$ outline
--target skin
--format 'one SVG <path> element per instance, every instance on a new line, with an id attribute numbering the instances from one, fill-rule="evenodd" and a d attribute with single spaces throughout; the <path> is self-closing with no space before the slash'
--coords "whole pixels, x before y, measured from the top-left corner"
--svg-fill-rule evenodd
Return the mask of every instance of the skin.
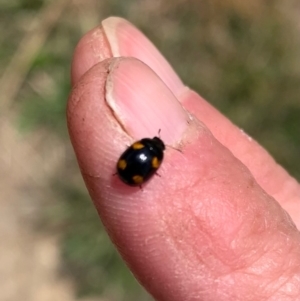
<path id="1" fill-rule="evenodd" d="M 73 86 L 68 105 L 68 124 L 70 135 L 83 177 L 100 217 L 113 241 L 135 276 L 157 300 L 172 301 L 212 300 L 235 301 L 243 300 L 263 301 L 300 300 L 300 202 L 300 185 L 256 142 L 241 131 L 199 95 L 184 85 L 168 63 L 146 37 L 130 23 L 120 18 L 109 18 L 82 38 L 75 50 L 72 67 L 72 82 Z M 166 145 L 165 158 L 159 171 L 160 177 L 154 176 L 142 189 L 126 186 L 115 176 L 116 162 L 126 146 L 139 139 L 156 136 L 159 129 Z"/>

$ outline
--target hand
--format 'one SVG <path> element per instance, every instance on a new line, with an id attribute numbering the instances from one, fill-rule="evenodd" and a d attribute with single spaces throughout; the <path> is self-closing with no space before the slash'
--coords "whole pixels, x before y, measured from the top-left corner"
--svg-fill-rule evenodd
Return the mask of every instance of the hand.
<path id="1" fill-rule="evenodd" d="M 266 151 L 196 93 L 185 86 L 164 58 L 139 30 L 123 19 L 110 18 L 103 21 L 101 26 L 87 33 L 79 43 L 75 51 L 72 68 L 72 79 L 73 87 L 68 106 L 68 124 L 71 138 L 84 179 L 99 214 L 109 234 L 136 277 L 157 300 L 177 301 L 190 300 L 260 300 L 300 300 L 300 232 L 300 190 L 300 186 L 282 167 L 278 166 Z M 126 147 L 136 140 L 157 135 L 159 128 L 164 144 L 181 149 L 182 153 L 167 147 L 165 151 L 165 158 L 159 171 L 161 177 L 155 176 L 141 189 L 127 186 L 115 175 L 117 160 Z"/>

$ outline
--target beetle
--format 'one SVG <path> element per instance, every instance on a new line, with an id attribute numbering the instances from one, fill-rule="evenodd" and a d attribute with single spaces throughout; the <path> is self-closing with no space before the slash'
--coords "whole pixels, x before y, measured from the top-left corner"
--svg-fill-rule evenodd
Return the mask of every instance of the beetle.
<path id="1" fill-rule="evenodd" d="M 165 144 L 159 137 L 156 136 L 152 138 L 144 138 L 140 140 L 135 142 L 124 151 L 117 162 L 117 173 L 120 179 L 126 184 L 130 186 L 140 186 L 147 181 L 156 173 L 160 166 L 163 160 L 164 156 Z"/>

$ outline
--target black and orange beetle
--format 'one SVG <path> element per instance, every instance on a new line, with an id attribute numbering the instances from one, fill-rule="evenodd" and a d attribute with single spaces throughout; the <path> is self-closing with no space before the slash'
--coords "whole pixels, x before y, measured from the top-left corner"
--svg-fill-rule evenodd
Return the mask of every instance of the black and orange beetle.
<path id="1" fill-rule="evenodd" d="M 164 155 L 165 145 L 163 141 L 158 137 L 151 138 L 145 138 L 135 142 L 129 147 L 125 151 L 120 157 L 117 163 L 117 173 L 121 180 L 126 184 L 132 186 L 140 186 L 151 178 L 156 172 L 160 166 L 163 160 Z"/>

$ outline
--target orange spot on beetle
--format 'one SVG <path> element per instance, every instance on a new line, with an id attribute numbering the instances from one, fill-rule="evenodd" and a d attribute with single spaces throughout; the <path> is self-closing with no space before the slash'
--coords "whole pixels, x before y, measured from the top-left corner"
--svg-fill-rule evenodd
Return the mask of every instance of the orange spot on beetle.
<path id="1" fill-rule="evenodd" d="M 143 183 L 144 179 L 143 177 L 139 175 L 134 175 L 136 176 L 132 176 L 134 177 L 132 178 L 135 184 L 139 184 Z"/>
<path id="2" fill-rule="evenodd" d="M 132 146 L 132 147 L 134 150 L 138 150 L 144 148 L 145 146 L 145 145 L 139 142 L 135 142 Z"/>
<path id="3" fill-rule="evenodd" d="M 153 168 L 156 169 L 158 169 L 161 163 L 161 161 L 159 161 L 157 157 L 153 157 L 152 162 L 153 163 L 151 163 Z"/>
<path id="4" fill-rule="evenodd" d="M 127 164 L 126 160 L 119 160 L 117 166 L 119 169 L 124 170 L 125 170 L 125 169 L 127 165 Z"/>

